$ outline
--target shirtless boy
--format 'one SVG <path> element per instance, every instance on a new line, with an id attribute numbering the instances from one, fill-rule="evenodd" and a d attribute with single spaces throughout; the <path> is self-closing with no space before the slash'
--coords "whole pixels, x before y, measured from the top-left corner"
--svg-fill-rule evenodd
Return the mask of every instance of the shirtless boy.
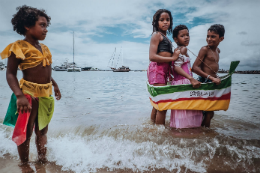
<path id="1" fill-rule="evenodd" d="M 221 82 L 220 78 L 216 75 L 219 69 L 219 56 L 220 50 L 218 47 L 219 43 L 224 40 L 224 36 L 225 30 L 223 25 L 218 24 L 214 24 L 209 28 L 207 32 L 207 36 L 206 40 L 208 44 L 207 46 L 204 46 L 200 49 L 199 54 L 193 65 L 192 70 L 195 73 L 199 75 L 199 81 L 203 83 L 212 82 L 216 84 L 218 86 Z M 209 127 L 210 127 L 210 122 L 214 115 L 214 111 L 207 111 L 209 112 L 204 112 L 204 118 L 202 122 L 202 126 Z"/>

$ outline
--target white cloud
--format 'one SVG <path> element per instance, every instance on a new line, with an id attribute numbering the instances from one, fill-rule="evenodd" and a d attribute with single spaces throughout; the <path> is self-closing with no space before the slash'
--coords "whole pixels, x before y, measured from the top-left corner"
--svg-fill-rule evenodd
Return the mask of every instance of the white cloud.
<path id="1" fill-rule="evenodd" d="M 141 1 L 137 0 L 130 1 L 114 0 L 106 1 L 74 0 L 73 2 L 68 0 L 52 0 L 39 1 L 34 0 L 14 1 L 0 1 L 0 19 L 1 23 L 0 32 L 0 50 L 3 50 L 6 45 L 22 37 L 15 33 L 9 34 L 12 30 L 12 26 L 10 22 L 12 15 L 16 12 L 15 8 L 24 4 L 35 7 L 45 9 L 48 15 L 52 17 L 50 31 L 44 43 L 50 48 L 53 54 L 54 64 L 56 65 L 62 62 L 67 58 L 72 58 L 72 30 L 75 30 L 75 55 L 78 62 L 100 68 L 106 68 L 109 59 L 115 47 L 119 48 L 123 46 L 125 61 L 129 65 L 131 69 L 146 69 L 148 64 L 149 39 L 152 31 L 152 27 L 151 23 L 154 12 L 160 8 L 165 8 L 170 10 L 174 16 L 184 16 L 180 18 L 174 18 L 174 25 L 187 22 L 191 22 L 195 19 L 203 19 L 212 21 L 212 23 L 206 23 L 190 28 L 191 40 L 189 48 L 195 53 L 198 53 L 199 49 L 206 44 L 205 38 L 208 27 L 214 23 L 220 23 L 224 25 L 226 30 L 225 39 L 219 46 L 221 50 L 220 68 L 228 68 L 230 61 L 240 59 L 241 61 L 240 69 L 259 69 L 259 50 L 258 29 L 260 25 L 258 21 L 260 1 L 239 1 L 235 0 L 223 1 L 225 0 L 209 2 L 205 0 L 197 1 L 171 1 L 165 0 L 161 1 L 151 0 L 145 0 Z M 106 31 L 106 27 L 122 27 L 124 30 L 123 35 L 129 35 L 135 38 L 147 38 L 147 42 L 140 43 L 132 41 L 135 39 L 127 40 L 120 39 L 115 43 L 103 43 L 96 41 L 93 37 L 103 37 L 113 31 Z M 245 63 L 254 59 L 255 63 Z"/>
<path id="2" fill-rule="evenodd" d="M 221 50 L 220 59 L 220 68 L 228 69 L 231 60 L 239 60 L 241 61 L 238 69 L 245 70 L 256 69 L 260 70 L 260 60 L 259 47 L 260 49 L 259 40 L 257 35 L 260 24 L 257 22 L 260 15 L 258 8 L 260 5 L 260 1 L 217 1 L 213 3 L 206 3 L 202 6 L 196 6 L 197 10 L 188 14 L 189 20 L 195 17 L 205 17 L 210 18 L 214 21 L 211 23 L 198 26 L 191 29 L 191 38 L 192 40 L 190 45 L 193 50 L 199 50 L 198 46 L 200 47 L 206 44 L 206 32 L 210 24 L 219 23 L 224 25 L 226 31 L 224 40 L 219 46 Z"/>

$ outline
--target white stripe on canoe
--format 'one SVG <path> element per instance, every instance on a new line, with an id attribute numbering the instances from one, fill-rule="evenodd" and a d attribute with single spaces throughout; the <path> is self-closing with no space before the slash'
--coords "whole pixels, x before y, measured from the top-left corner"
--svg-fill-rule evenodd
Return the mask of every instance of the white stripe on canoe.
<path id="1" fill-rule="evenodd" d="M 205 98 L 220 97 L 225 94 L 227 94 L 231 92 L 231 86 L 226 88 L 218 90 L 193 90 L 180 92 L 176 92 L 168 94 L 161 94 L 154 97 L 149 94 L 151 99 L 155 102 L 157 102 L 163 100 L 170 100 L 168 99 L 174 100 L 182 98 Z M 197 92 L 199 92 L 203 94 L 202 96 L 199 96 Z"/>

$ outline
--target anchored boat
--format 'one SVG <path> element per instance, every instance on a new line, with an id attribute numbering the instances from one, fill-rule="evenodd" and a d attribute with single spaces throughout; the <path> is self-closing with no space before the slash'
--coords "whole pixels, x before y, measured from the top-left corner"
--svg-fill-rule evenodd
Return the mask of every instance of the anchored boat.
<path id="1" fill-rule="evenodd" d="M 80 69 L 83 71 L 88 71 L 93 67 L 84 67 Z"/>
<path id="2" fill-rule="evenodd" d="M 130 71 L 129 67 L 123 66 L 120 67 L 116 69 L 112 69 L 114 73 L 115 72 L 129 72 Z"/>
<path id="3" fill-rule="evenodd" d="M 0 70 L 5 70 L 5 64 L 2 62 L 0 62 Z"/>
<path id="4" fill-rule="evenodd" d="M 110 67 L 111 68 L 113 72 L 129 72 L 130 70 L 130 68 L 126 66 L 123 66 L 123 52 L 121 47 L 121 50 L 117 59 L 116 61 L 115 59 L 116 51 L 116 47 L 108 63 L 108 67 Z M 119 67 L 117 68 L 118 63 L 121 57 L 122 61 L 122 63 L 121 67 Z"/>

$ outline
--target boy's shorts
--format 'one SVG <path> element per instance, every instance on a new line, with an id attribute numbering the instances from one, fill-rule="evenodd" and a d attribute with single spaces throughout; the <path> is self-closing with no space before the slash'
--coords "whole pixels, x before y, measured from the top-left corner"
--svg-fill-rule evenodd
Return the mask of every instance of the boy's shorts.
<path id="1" fill-rule="evenodd" d="M 207 79 L 203 77 L 199 76 L 198 79 L 199 82 L 205 83 L 212 82 L 210 79 Z M 207 111 L 202 111 L 203 115 L 203 119 L 204 121 Z"/>
<path id="2" fill-rule="evenodd" d="M 203 77 L 199 76 L 198 79 L 199 82 L 205 83 L 212 82 L 210 79 L 207 79 Z"/>

